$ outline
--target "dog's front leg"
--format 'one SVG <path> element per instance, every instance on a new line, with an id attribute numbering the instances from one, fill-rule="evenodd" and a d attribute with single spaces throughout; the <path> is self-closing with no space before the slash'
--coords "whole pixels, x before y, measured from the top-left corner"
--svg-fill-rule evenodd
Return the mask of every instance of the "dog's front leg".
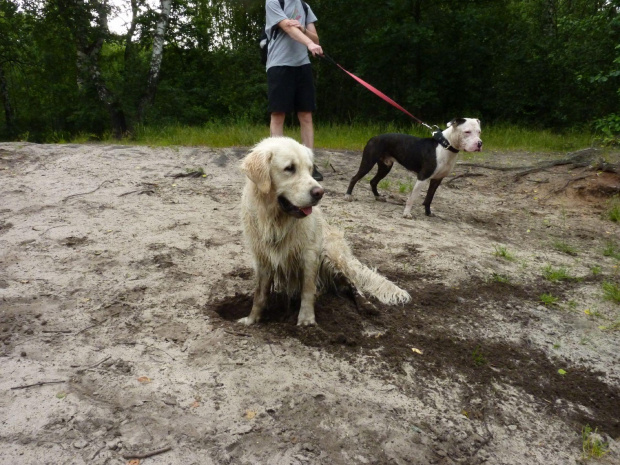
<path id="1" fill-rule="evenodd" d="M 273 276 L 269 268 L 270 267 L 260 266 L 257 269 L 257 283 L 254 295 L 252 308 L 249 316 L 239 319 L 238 322 L 246 325 L 250 325 L 258 322 L 267 303 L 269 291 L 273 281 Z"/>
<path id="2" fill-rule="evenodd" d="M 307 250 L 305 254 L 305 258 L 300 310 L 297 325 L 301 326 L 316 325 L 314 307 L 316 295 L 316 282 L 319 264 L 319 258 L 317 253 L 313 250 Z"/>
<path id="3" fill-rule="evenodd" d="M 415 184 L 406 203 L 403 213 L 403 218 L 412 218 L 411 210 L 415 200 L 420 196 L 420 193 L 425 183 L 426 182 L 418 179 Z"/>

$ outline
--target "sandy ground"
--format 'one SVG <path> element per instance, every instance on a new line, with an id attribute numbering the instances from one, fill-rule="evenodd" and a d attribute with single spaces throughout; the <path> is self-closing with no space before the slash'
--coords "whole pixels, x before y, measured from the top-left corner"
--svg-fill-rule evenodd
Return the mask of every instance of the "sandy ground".
<path id="1" fill-rule="evenodd" d="M 619 225 L 603 218 L 609 196 L 620 189 L 618 175 L 560 166 L 514 179 L 514 172 L 459 165 L 438 191 L 433 204 L 435 216 L 426 218 L 420 205 L 410 221 L 400 217 L 410 176 L 400 167 L 388 176 L 387 203 L 374 202 L 366 180 L 357 184 L 354 203 L 343 202 L 343 194 L 358 165 L 360 153 L 317 151 L 317 163 L 325 175 L 323 209 L 330 221 L 342 227 L 357 256 L 410 291 L 414 299 L 407 306 L 361 310 L 347 294 L 326 294 L 317 299 L 317 328 L 296 328 L 294 307 L 287 311 L 275 295 L 267 320 L 256 327 L 241 327 L 233 320 L 250 312 L 252 285 L 251 261 L 241 237 L 238 204 L 244 179 L 237 166 L 246 148 L 226 149 L 0 143 L 0 464 L 124 464 L 137 455 L 161 452 L 139 461 L 145 464 L 529 464 L 562 465 L 582 463 L 582 427 L 596 428 L 610 449 L 599 463 L 620 463 L 620 306 L 604 297 L 603 282 L 620 283 L 618 260 L 602 252 L 610 244 L 620 247 Z M 472 161 L 497 166 L 518 166 L 566 154 L 485 153 Z M 570 278 L 556 283 L 542 277 L 544 266 L 564 267 Z M 558 298 L 556 304 L 544 305 L 539 297 L 545 293 Z M 206 176 L 176 176 L 203 167 Z M 504 246 L 513 260 L 493 254 Z"/>

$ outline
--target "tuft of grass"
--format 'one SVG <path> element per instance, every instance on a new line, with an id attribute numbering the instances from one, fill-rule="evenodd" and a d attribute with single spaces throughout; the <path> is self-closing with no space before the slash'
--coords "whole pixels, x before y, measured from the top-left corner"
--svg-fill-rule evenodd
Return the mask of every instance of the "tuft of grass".
<path id="1" fill-rule="evenodd" d="M 620 304 L 620 286 L 612 282 L 606 281 L 602 285 L 604 296 L 605 298 L 614 302 Z"/>
<path id="2" fill-rule="evenodd" d="M 569 244 L 563 241 L 557 241 L 553 243 L 553 247 L 557 250 L 561 252 L 572 256 L 576 256 L 578 253 L 577 254 L 577 249 Z"/>
<path id="3" fill-rule="evenodd" d="M 399 188 L 398 186 L 399 193 L 403 194 L 407 194 L 411 192 L 413 188 L 413 183 L 411 182 L 399 182 Z"/>
<path id="4" fill-rule="evenodd" d="M 582 459 L 600 458 L 609 452 L 609 444 L 603 441 L 602 437 L 598 432 L 598 428 L 592 429 L 589 425 L 585 425 L 582 430 L 582 448 L 583 452 Z"/>
<path id="5" fill-rule="evenodd" d="M 487 362 L 486 358 L 484 355 L 480 346 L 478 346 L 473 350 L 472 354 L 472 358 L 475 366 L 481 366 L 486 364 Z"/>
<path id="6" fill-rule="evenodd" d="M 605 326 L 599 326 L 599 330 L 600 329 L 604 331 L 620 331 L 620 320 Z"/>
<path id="7" fill-rule="evenodd" d="M 620 222 L 620 197 L 614 196 L 609 202 L 607 211 L 606 212 L 606 216 L 609 220 L 617 223 Z"/>
<path id="8" fill-rule="evenodd" d="M 558 303 L 559 298 L 552 295 L 553 294 L 547 294 L 545 293 L 541 295 L 540 294 L 539 298 L 542 303 L 546 306 L 552 306 Z"/>
<path id="9" fill-rule="evenodd" d="M 562 267 L 555 269 L 550 265 L 546 265 L 543 269 L 543 277 L 549 281 L 553 282 L 557 282 L 561 281 L 575 279 L 569 273 L 566 268 Z"/>
<path id="10" fill-rule="evenodd" d="M 616 258 L 614 259 L 620 260 L 620 250 L 618 250 L 617 246 L 612 242 L 608 242 L 603 250 L 603 255 L 606 256 Z"/>
<path id="11" fill-rule="evenodd" d="M 514 256 L 508 251 L 506 246 L 498 245 L 494 245 L 495 250 L 494 254 L 496 257 L 500 257 L 505 259 L 509 261 L 514 261 Z"/>
<path id="12" fill-rule="evenodd" d="M 382 179 L 378 184 L 378 188 L 388 190 L 391 184 L 390 180 L 386 179 Z"/>
<path id="13" fill-rule="evenodd" d="M 590 269 L 593 275 L 596 276 L 602 273 L 602 267 L 598 265 L 592 265 Z"/>
<path id="14" fill-rule="evenodd" d="M 503 284 L 509 284 L 511 279 L 507 276 L 502 274 L 497 273 L 493 273 L 491 276 L 492 281 Z"/>

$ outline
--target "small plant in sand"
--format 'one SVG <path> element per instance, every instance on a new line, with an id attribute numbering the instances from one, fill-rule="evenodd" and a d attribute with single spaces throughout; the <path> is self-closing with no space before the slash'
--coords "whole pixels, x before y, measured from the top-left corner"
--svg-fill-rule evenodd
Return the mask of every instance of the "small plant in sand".
<path id="1" fill-rule="evenodd" d="M 383 180 L 381 180 L 378 184 L 378 188 L 388 190 L 391 184 L 389 180 L 385 179 Z"/>
<path id="2" fill-rule="evenodd" d="M 557 250 L 561 252 L 572 256 L 576 256 L 577 254 L 577 249 L 569 244 L 563 241 L 557 241 L 553 243 L 553 247 Z"/>
<path id="3" fill-rule="evenodd" d="M 603 437 L 598 432 L 598 428 L 592 429 L 588 424 L 582 428 L 582 448 L 583 452 L 582 459 L 600 458 L 609 452 L 609 444 L 603 440 Z"/>
<path id="4" fill-rule="evenodd" d="M 551 294 L 543 293 L 539 298 L 542 303 L 546 306 L 551 306 L 556 305 L 559 299 L 559 298 L 554 296 Z"/>
<path id="5" fill-rule="evenodd" d="M 620 331 L 620 320 L 619 320 L 607 325 L 599 326 L 599 330 L 600 329 L 604 331 Z"/>
<path id="6" fill-rule="evenodd" d="M 599 275 L 602 271 L 602 267 L 598 265 L 594 265 L 590 267 L 590 269 L 593 275 L 595 276 Z"/>
<path id="7" fill-rule="evenodd" d="M 491 280 L 498 283 L 505 284 L 509 284 L 511 279 L 507 276 L 502 274 L 497 273 L 493 273 L 491 276 Z"/>
<path id="8" fill-rule="evenodd" d="M 399 182 L 399 188 L 398 186 L 399 193 L 403 194 L 407 194 L 411 192 L 413 188 L 413 183 L 411 182 Z"/>
<path id="9" fill-rule="evenodd" d="M 604 296 L 608 300 L 610 300 L 616 303 L 620 304 L 620 286 L 617 284 L 612 282 L 606 281 L 602 285 Z"/>
<path id="10" fill-rule="evenodd" d="M 497 257 L 504 258 L 505 260 L 512 261 L 514 260 L 514 256 L 508 251 L 506 246 L 504 246 L 497 244 L 499 245 L 494 245 L 494 249 L 495 249 L 494 255 Z"/>
<path id="11" fill-rule="evenodd" d="M 614 222 L 620 222 L 620 197 L 614 196 L 609 202 L 607 211 L 606 212 L 606 218 Z"/>
<path id="12" fill-rule="evenodd" d="M 543 277 L 549 281 L 553 282 L 557 282 L 561 281 L 575 279 L 569 273 L 566 268 L 562 267 L 556 268 L 550 265 L 546 265 L 543 269 Z"/>
<path id="13" fill-rule="evenodd" d="M 608 242 L 603 250 L 603 255 L 605 256 L 612 257 L 616 259 L 620 260 L 620 251 L 613 242 Z"/>
<path id="14" fill-rule="evenodd" d="M 473 350 L 472 355 L 473 362 L 475 366 L 480 366 L 484 365 L 488 362 L 487 361 L 484 355 L 480 346 L 475 346 L 477 347 Z"/>

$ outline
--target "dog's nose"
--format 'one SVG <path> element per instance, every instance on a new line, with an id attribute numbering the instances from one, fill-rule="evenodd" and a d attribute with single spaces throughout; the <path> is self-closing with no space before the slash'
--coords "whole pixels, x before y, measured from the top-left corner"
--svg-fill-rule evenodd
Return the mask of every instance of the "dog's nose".
<path id="1" fill-rule="evenodd" d="M 478 148 L 481 148 L 483 144 L 482 141 L 478 141 Z"/>
<path id="2" fill-rule="evenodd" d="M 316 186 L 311 189 L 310 194 L 313 199 L 317 201 L 321 199 L 322 198 L 324 194 L 324 190 L 321 186 Z"/>

